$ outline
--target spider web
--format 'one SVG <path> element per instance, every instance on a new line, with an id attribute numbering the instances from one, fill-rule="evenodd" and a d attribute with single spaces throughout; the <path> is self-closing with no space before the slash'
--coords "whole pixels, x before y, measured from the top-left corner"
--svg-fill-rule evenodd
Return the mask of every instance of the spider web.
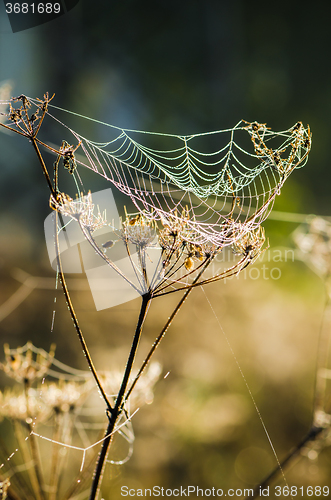
<path id="1" fill-rule="evenodd" d="M 293 170 L 305 164 L 310 147 L 310 132 L 299 123 L 284 132 L 272 132 L 263 124 L 241 121 L 232 129 L 188 136 L 148 133 L 119 128 L 104 124 L 110 131 L 111 140 L 103 143 L 95 142 L 84 137 L 48 113 L 50 117 L 61 123 L 72 133 L 80 147 L 77 154 L 78 172 L 85 166 L 116 186 L 119 191 L 129 196 L 137 208 L 148 217 L 167 222 L 170 213 L 172 217 L 186 217 L 190 230 L 187 240 L 197 243 L 210 242 L 218 246 L 224 246 L 235 241 L 235 228 L 245 223 L 249 229 L 255 228 L 268 216 L 275 198 L 287 178 Z M 83 452 L 83 465 L 86 451 L 100 442 L 83 447 L 67 446 Z M 82 150 L 85 154 L 82 160 L 78 155 Z M 40 438 L 48 439 L 40 435 L 34 434 Z"/>
<path id="2" fill-rule="evenodd" d="M 79 146 L 76 154 L 78 177 L 82 167 L 86 167 L 110 182 L 122 193 L 130 197 L 137 210 L 148 218 L 161 221 L 164 225 L 176 220 L 185 220 L 188 230 L 186 236 L 187 241 L 196 244 L 208 243 L 221 247 L 232 244 L 244 231 L 255 229 L 267 218 L 277 194 L 292 171 L 306 163 L 311 144 L 309 127 L 305 129 L 301 121 L 283 132 L 273 132 L 264 124 L 241 121 L 232 128 L 213 132 L 189 135 L 162 134 L 124 129 L 90 119 L 55 106 L 49 106 L 66 114 L 73 114 L 102 126 L 102 133 L 110 138 L 105 142 L 94 142 L 69 127 L 48 111 L 47 115 L 68 129 L 77 142 L 74 147 Z M 34 104 L 39 105 L 38 101 L 29 98 Z"/>

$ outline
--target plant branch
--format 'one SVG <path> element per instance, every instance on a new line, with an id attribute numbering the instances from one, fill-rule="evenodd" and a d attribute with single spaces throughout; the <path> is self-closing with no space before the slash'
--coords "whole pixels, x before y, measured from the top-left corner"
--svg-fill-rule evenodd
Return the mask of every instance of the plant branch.
<path id="1" fill-rule="evenodd" d="M 84 236 L 98 255 L 117 273 L 138 293 L 141 294 L 141 292 L 124 274 L 101 250 L 97 244 L 90 231 L 81 223 L 80 219 L 78 219 L 78 222 Z"/>
<path id="2" fill-rule="evenodd" d="M 187 289 L 180 300 L 165 324 L 160 333 L 154 342 L 138 373 L 130 387 L 125 396 L 124 401 L 127 401 L 134 388 L 150 360 L 161 341 L 165 335 L 173 320 L 177 314 L 187 298 L 200 278 L 204 272 L 211 262 L 211 258 L 209 260 L 194 280 L 191 287 Z"/>
<path id="3" fill-rule="evenodd" d="M 71 316 L 80 342 L 89 367 L 92 373 L 94 379 L 97 385 L 101 395 L 104 400 L 109 411 L 111 412 L 112 408 L 110 403 L 100 381 L 95 368 L 91 357 L 84 337 L 81 329 L 79 325 L 78 321 L 70 296 L 67 286 L 63 271 L 61 258 L 60 255 L 59 243 L 58 234 L 58 214 L 56 210 L 55 215 L 55 235 L 56 255 L 59 277 L 69 310 Z"/>
<path id="4" fill-rule="evenodd" d="M 151 300 L 150 294 L 142 295 L 142 302 L 139 316 L 134 336 L 121 385 L 118 393 L 113 411 L 108 416 L 109 420 L 105 436 L 99 456 L 94 474 L 89 500 L 96 500 L 98 495 L 102 479 L 107 456 L 111 442 L 117 419 L 122 410 L 122 405 L 124 400 L 124 396 L 131 373 L 141 334 Z"/>
<path id="5" fill-rule="evenodd" d="M 325 428 L 323 427 L 317 427 L 313 426 L 309 431 L 305 437 L 291 450 L 285 458 L 259 485 L 255 487 L 253 495 L 248 497 L 244 500 L 250 499 L 254 499 L 260 496 L 261 490 L 267 486 L 273 478 L 287 467 L 298 455 L 301 451 L 309 442 L 314 441 Z"/>

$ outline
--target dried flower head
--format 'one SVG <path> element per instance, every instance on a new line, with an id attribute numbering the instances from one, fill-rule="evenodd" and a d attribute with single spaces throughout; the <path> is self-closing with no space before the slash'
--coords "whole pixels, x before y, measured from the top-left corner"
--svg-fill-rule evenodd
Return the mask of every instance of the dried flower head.
<path id="1" fill-rule="evenodd" d="M 141 376 L 134 390 L 130 396 L 130 404 L 131 410 L 137 409 L 140 405 L 153 403 L 153 389 L 160 376 L 162 368 L 159 362 L 152 362 Z M 111 396 L 117 393 L 121 383 L 122 377 L 120 371 L 104 372 L 101 376 L 106 392 Z"/>
<path id="2" fill-rule="evenodd" d="M 10 485 L 10 482 L 9 478 L 6 478 L 4 481 L 0 481 L 0 500 L 6 500 L 7 498 L 7 492 Z"/>
<path id="3" fill-rule="evenodd" d="M 6 363 L 0 363 L 0 368 L 10 377 L 19 382 L 30 382 L 43 378 L 47 373 L 53 361 L 55 352 L 55 344 L 51 344 L 50 352 L 48 353 L 42 349 L 36 349 L 30 341 L 25 346 L 14 349 L 10 349 L 8 344 L 3 345 L 6 359 Z M 32 355 L 36 353 L 35 359 Z"/>
<path id="4" fill-rule="evenodd" d="M 71 145 L 65 141 L 63 141 L 60 150 L 60 156 L 62 156 L 63 160 L 63 164 L 64 168 L 68 170 L 70 174 L 73 174 L 77 167 L 75 155 L 74 154 L 76 150 L 77 150 L 81 143 L 80 143 L 75 147 Z"/>
<path id="5" fill-rule="evenodd" d="M 97 208 L 97 215 L 94 214 L 95 206 L 92 201 L 92 195 L 90 191 L 85 197 L 81 192 L 81 197 L 74 200 L 64 193 L 59 193 L 56 199 L 51 194 L 50 201 L 50 207 L 65 216 L 69 217 L 74 220 L 79 221 L 82 226 L 87 228 L 90 232 L 94 232 L 95 230 L 99 229 L 107 224 L 105 213 L 101 214 L 99 208 Z"/>
<path id="6" fill-rule="evenodd" d="M 52 408 L 46 405 L 42 398 L 41 399 L 40 391 L 34 388 L 30 388 L 26 391 L 19 392 L 15 389 L 8 389 L 3 393 L 1 394 L 0 403 L 1 401 L 0 410 L 0 416 L 3 418 L 7 418 L 10 420 L 16 420 L 30 424 L 35 420 L 39 422 L 43 422 L 48 419 L 52 412 Z"/>
<path id="7" fill-rule="evenodd" d="M 187 223 L 189 219 L 188 207 L 187 209 L 183 209 L 181 217 L 175 209 L 174 213 L 169 213 L 166 217 L 162 214 L 161 222 L 164 229 L 160 231 L 159 236 L 159 243 L 162 249 L 173 251 L 180 248 L 184 244 L 188 241 L 190 241 L 190 230 Z"/>
<path id="8" fill-rule="evenodd" d="M 299 249 L 302 259 L 318 274 L 325 277 L 331 274 L 331 223 L 325 219 L 318 217 L 312 217 L 308 222 L 299 226 L 293 233 L 293 238 Z"/>
<path id="9" fill-rule="evenodd" d="M 261 253 L 262 247 L 265 241 L 265 234 L 264 229 L 260 226 L 256 229 L 249 230 L 247 231 L 241 224 L 238 228 L 238 236 L 232 246 L 233 253 L 243 256 L 247 256 L 251 262 L 252 261 L 257 258 L 260 253 Z"/>
<path id="10" fill-rule="evenodd" d="M 146 217 L 143 213 L 134 216 L 126 214 L 126 219 L 124 220 L 120 234 L 121 239 L 127 242 L 135 245 L 141 248 L 151 247 L 155 245 L 156 234 L 157 228 L 156 224 L 154 220 Z"/>
<path id="11" fill-rule="evenodd" d="M 62 381 L 43 384 L 41 388 L 40 395 L 46 405 L 57 413 L 66 413 L 74 410 L 78 406 L 82 405 L 86 397 L 94 386 L 90 381 L 82 383 L 60 380 Z"/>

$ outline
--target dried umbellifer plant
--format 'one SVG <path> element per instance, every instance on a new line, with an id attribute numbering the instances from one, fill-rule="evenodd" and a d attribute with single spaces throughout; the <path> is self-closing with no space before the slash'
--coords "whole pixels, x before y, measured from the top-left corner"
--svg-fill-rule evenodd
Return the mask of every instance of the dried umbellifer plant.
<path id="1" fill-rule="evenodd" d="M 130 136 L 130 131 L 111 127 L 116 137 L 104 144 L 94 143 L 65 126 L 73 137 L 73 145 L 64 140 L 58 149 L 39 138 L 44 120 L 53 118 L 50 112 L 52 98 L 46 93 L 43 99 L 32 99 L 22 95 L 10 100 L 6 120 L 0 125 L 28 140 L 32 145 L 46 180 L 50 195 L 50 206 L 55 212 L 55 243 L 58 274 L 74 325 L 91 373 L 103 401 L 107 420 L 104 435 L 100 442 L 101 449 L 95 464 L 89 499 L 94 500 L 98 497 L 110 445 L 120 422 L 129 420 L 128 403 L 154 353 L 179 310 L 193 289 L 236 275 L 253 262 L 263 251 L 265 236 L 261 223 L 266 219 L 281 188 L 292 171 L 306 162 L 311 145 L 311 131 L 299 122 L 285 132 L 273 133 L 263 124 L 241 121 L 232 129 L 217 132 L 221 140 L 225 133 L 230 135 L 229 144 L 208 155 L 191 146 L 195 140 L 203 139 L 204 133 L 193 136 L 176 136 L 158 134 L 161 139 L 180 142 L 177 148 L 170 147 L 162 152 L 140 144 Z M 110 397 L 104 377 L 96 370 L 71 300 L 63 270 L 59 234 L 64 228 L 64 219 L 78 226 L 85 240 L 102 261 L 141 297 L 141 306 L 125 369 L 115 396 Z M 93 203 L 93 195 L 89 192 L 85 195 L 76 190 L 76 198 L 60 189 L 60 177 L 65 174 L 81 180 L 82 167 L 89 168 L 129 198 L 135 207 L 135 211 L 125 214 L 118 227 Z M 172 293 L 180 293 L 180 299 L 133 377 L 134 362 L 149 308 L 153 300 Z M 40 499 L 56 499 L 58 494 L 55 487 L 56 467 L 50 485 L 46 486 L 42 480 L 40 472 L 35 466 L 32 481 Z M 213 272 L 211 263 L 226 248 L 231 248 L 238 258 L 235 263 L 221 271 Z M 121 244 L 131 265 L 131 273 L 125 273 L 109 255 L 109 250 Z M 99 229 L 109 225 L 114 233 L 113 239 L 100 240 L 96 235 Z M 252 151 L 247 152 L 235 142 L 237 134 L 249 137 Z M 16 358 L 4 369 L 9 373 L 22 373 L 23 364 Z M 57 156 L 52 169 L 48 166 L 42 153 L 43 148 Z M 157 249 L 157 257 L 151 267 L 151 249 Z M 248 169 L 244 161 L 256 163 Z M 270 140 L 275 140 L 275 147 L 270 146 Z"/>

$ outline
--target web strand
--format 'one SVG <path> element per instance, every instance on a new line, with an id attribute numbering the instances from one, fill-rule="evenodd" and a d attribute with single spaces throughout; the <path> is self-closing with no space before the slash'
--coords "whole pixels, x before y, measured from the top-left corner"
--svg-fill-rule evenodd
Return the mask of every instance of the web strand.
<path id="1" fill-rule="evenodd" d="M 272 441 L 261 414 L 254 397 L 244 374 L 237 358 L 235 354 L 228 338 L 214 309 L 205 291 L 204 287 L 200 287 L 210 307 L 225 340 L 242 378 L 260 421 L 268 441 L 271 449 L 283 478 L 285 484 L 288 488 L 288 484 L 278 456 Z M 292 496 L 289 497 L 293 500 Z"/>

